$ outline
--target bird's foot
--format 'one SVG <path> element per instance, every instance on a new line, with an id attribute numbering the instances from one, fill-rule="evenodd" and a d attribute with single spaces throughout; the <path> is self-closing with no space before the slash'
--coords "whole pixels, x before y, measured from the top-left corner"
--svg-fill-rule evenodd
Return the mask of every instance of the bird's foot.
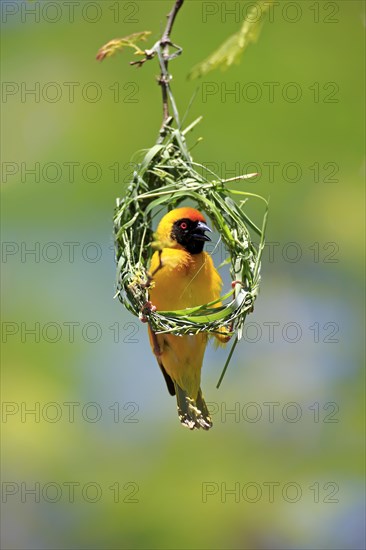
<path id="1" fill-rule="evenodd" d="M 141 287 L 146 289 L 151 287 L 152 283 L 153 283 L 153 279 L 149 272 L 148 274 L 147 272 L 147 278 L 146 282 L 141 284 Z"/>
<path id="2" fill-rule="evenodd" d="M 156 310 L 156 306 L 153 305 L 151 301 L 147 301 L 142 307 L 140 313 L 140 320 L 144 323 L 148 322 L 148 317 L 147 319 L 146 313 L 153 312 L 157 311 Z"/>

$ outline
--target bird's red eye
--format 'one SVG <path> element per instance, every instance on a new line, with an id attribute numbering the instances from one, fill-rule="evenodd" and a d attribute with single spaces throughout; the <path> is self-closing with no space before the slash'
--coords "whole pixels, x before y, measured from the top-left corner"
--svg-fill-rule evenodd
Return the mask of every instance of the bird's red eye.
<path id="1" fill-rule="evenodd" d="M 180 226 L 182 230 L 183 228 L 183 230 L 187 229 L 188 226 L 186 222 L 181 222 Z"/>

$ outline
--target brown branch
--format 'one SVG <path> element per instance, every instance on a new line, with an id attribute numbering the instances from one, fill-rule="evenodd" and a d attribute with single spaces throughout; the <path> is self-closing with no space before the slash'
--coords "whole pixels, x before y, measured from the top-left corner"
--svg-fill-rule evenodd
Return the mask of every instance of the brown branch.
<path id="1" fill-rule="evenodd" d="M 172 9 L 171 11 L 168 15 L 168 19 L 166 27 L 161 40 L 160 42 L 162 46 L 163 46 L 170 43 L 170 36 L 175 19 L 178 12 L 181 7 L 182 7 L 184 0 L 176 0 L 175 4 Z"/>
<path id="2" fill-rule="evenodd" d="M 169 61 L 169 45 L 172 45 L 170 38 L 170 36 L 175 19 L 180 8 L 182 7 L 184 0 L 176 0 L 171 12 L 167 15 L 168 19 L 166 27 L 160 41 L 160 45 L 162 49 L 162 55 L 164 67 L 165 70 L 161 72 L 159 83 L 162 89 L 163 113 L 163 119 L 161 131 L 160 133 L 164 132 L 164 127 L 169 117 L 168 89 L 169 85 L 168 63 Z"/>
<path id="3" fill-rule="evenodd" d="M 157 52 L 153 49 L 149 50 L 145 50 L 144 49 L 145 57 L 137 61 L 130 61 L 130 65 L 132 66 L 136 66 L 140 67 L 147 61 L 152 60 L 156 53 Z"/>

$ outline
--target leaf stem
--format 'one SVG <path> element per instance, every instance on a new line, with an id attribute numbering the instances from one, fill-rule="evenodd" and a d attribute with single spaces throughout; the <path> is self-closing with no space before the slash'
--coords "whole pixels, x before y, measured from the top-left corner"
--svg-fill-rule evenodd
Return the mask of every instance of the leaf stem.
<path id="1" fill-rule="evenodd" d="M 229 355 L 227 359 L 224 367 L 218 382 L 216 386 L 217 390 L 219 388 L 224 377 L 226 371 L 231 359 L 235 349 L 238 342 L 238 338 L 236 335 L 236 337 L 230 351 Z"/>

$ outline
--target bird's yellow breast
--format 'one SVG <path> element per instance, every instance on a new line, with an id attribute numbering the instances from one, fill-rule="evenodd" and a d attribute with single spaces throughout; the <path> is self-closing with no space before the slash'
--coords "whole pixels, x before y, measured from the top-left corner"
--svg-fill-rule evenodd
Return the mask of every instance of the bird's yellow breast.
<path id="1" fill-rule="evenodd" d="M 192 255 L 184 250 L 172 248 L 164 248 L 161 253 L 155 252 L 152 258 L 150 269 L 153 279 L 153 284 L 150 290 L 150 301 L 160 310 L 172 310 L 183 309 L 200 305 L 218 299 L 221 291 L 222 281 L 213 264 L 211 257 L 205 252 Z"/>

